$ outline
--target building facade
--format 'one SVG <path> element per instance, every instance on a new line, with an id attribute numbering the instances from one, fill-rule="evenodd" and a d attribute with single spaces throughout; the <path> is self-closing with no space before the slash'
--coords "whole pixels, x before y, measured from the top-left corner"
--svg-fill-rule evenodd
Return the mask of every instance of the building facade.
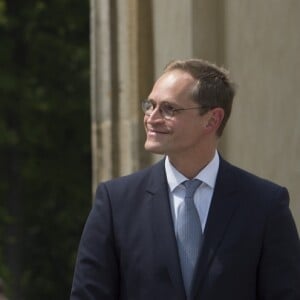
<path id="1" fill-rule="evenodd" d="M 296 0 L 254 0 L 250 1 L 221 0 L 91 0 L 91 70 L 93 170 L 93 192 L 98 182 L 129 173 L 150 164 L 159 158 L 143 151 L 144 133 L 140 101 L 148 95 L 154 81 L 168 62 L 173 59 L 195 57 L 206 59 L 228 68 L 238 87 L 232 115 L 222 138 L 220 149 L 223 156 L 233 163 L 252 172 L 285 186 L 289 189 L 291 198 L 290 206 L 300 230 L 300 104 L 298 92 L 300 80 L 300 36 L 298 30 L 300 23 L 300 1 Z"/>

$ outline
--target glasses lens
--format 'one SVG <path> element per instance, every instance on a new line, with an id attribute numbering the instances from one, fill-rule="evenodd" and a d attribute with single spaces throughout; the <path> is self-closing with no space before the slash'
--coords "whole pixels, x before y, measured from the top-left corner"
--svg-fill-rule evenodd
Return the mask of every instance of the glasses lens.
<path id="1" fill-rule="evenodd" d="M 145 100 L 143 100 L 142 105 L 142 109 L 145 114 L 151 114 L 151 113 L 153 110 L 153 103 L 147 99 Z"/>
<path id="2" fill-rule="evenodd" d="M 163 103 L 161 106 L 161 113 L 164 118 L 169 119 L 173 117 L 174 116 L 174 112 L 175 110 L 173 106 L 167 103 Z"/>
<path id="3" fill-rule="evenodd" d="M 176 109 L 171 105 L 167 103 L 162 103 L 160 106 L 159 110 L 162 117 L 166 119 L 171 119 L 174 115 L 174 113 Z M 142 108 L 143 112 L 147 115 L 151 115 L 156 106 L 151 100 L 150 100 L 147 99 L 142 101 Z"/>

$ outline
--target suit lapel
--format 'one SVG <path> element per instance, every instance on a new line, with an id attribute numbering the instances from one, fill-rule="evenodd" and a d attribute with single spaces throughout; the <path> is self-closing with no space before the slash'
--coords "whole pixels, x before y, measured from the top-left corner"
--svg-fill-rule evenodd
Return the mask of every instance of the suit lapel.
<path id="1" fill-rule="evenodd" d="M 185 299 L 185 293 L 181 273 L 176 240 L 173 223 L 169 200 L 168 184 L 167 183 L 164 166 L 164 161 L 160 161 L 153 169 L 149 182 L 147 190 L 147 196 L 151 203 L 152 213 L 152 220 L 153 230 L 155 258 L 158 263 L 159 272 L 168 276 L 173 285 L 173 288 L 176 292 L 178 299 Z"/>
<path id="2" fill-rule="evenodd" d="M 204 239 L 194 278 L 193 290 L 193 294 L 196 294 L 201 287 L 203 280 L 220 244 L 221 244 L 229 223 L 233 215 L 237 208 L 239 202 L 236 196 L 237 187 L 236 186 L 236 179 L 232 173 L 230 165 L 221 159 L 220 161 L 220 165 L 214 192 L 210 209 L 204 234 Z"/>

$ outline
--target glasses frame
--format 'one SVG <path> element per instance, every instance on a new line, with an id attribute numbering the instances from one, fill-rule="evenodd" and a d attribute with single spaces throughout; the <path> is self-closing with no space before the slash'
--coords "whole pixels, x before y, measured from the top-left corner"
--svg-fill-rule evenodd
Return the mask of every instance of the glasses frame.
<path id="1" fill-rule="evenodd" d="M 210 108 L 209 106 L 202 106 L 183 108 L 173 108 L 169 110 L 164 109 L 165 106 L 168 105 L 172 106 L 173 105 L 168 102 L 163 102 L 160 104 L 159 111 L 160 113 L 163 118 L 168 120 L 173 118 L 176 112 L 181 111 L 197 109 L 201 109 Z M 153 101 L 150 99 L 145 99 L 143 100 L 142 101 L 142 109 L 145 115 L 150 116 L 156 108 L 157 104 L 155 105 L 154 101 Z M 147 105 L 148 105 L 151 104 L 151 111 L 149 112 L 147 112 Z M 213 108 L 212 106 L 211 109 Z"/>

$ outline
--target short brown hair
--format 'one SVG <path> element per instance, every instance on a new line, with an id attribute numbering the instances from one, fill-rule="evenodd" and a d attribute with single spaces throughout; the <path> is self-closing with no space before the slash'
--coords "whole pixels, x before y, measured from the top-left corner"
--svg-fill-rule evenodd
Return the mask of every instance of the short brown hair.
<path id="1" fill-rule="evenodd" d="M 221 136 L 231 113 L 232 104 L 235 93 L 235 84 L 230 79 L 227 70 L 209 62 L 201 59 L 190 59 L 186 60 L 178 60 L 172 61 L 164 68 L 164 73 L 174 70 L 181 70 L 191 75 L 197 82 L 197 83 L 193 92 L 193 99 L 202 107 L 201 112 L 202 114 L 215 107 L 221 107 L 224 111 L 224 118 L 217 132 L 217 136 Z"/>

